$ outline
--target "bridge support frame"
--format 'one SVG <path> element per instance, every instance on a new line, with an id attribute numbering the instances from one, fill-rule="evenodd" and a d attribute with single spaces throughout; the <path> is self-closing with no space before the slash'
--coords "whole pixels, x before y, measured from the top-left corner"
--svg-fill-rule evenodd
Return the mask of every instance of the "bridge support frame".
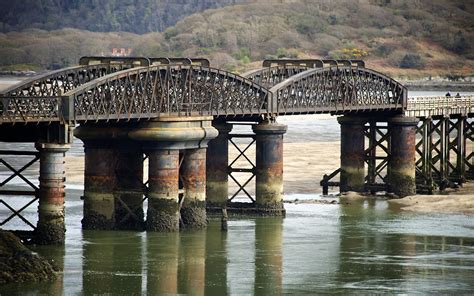
<path id="1" fill-rule="evenodd" d="M 365 162 L 365 141 L 364 132 L 366 119 L 358 117 L 344 116 L 337 119 L 341 127 L 341 146 L 340 144 L 341 154 L 340 189 L 341 192 L 354 191 L 363 193 L 365 186 L 365 170 L 364 166 Z"/>
<path id="2" fill-rule="evenodd" d="M 40 166 L 39 189 L 39 203 L 38 212 L 39 216 L 37 226 L 35 230 L 35 242 L 39 244 L 63 244 L 65 240 L 65 184 L 65 152 L 70 148 L 70 144 L 64 144 L 42 143 L 38 142 L 36 147 L 40 153 Z"/>
<path id="3" fill-rule="evenodd" d="M 87 140 L 83 139 L 85 150 L 84 190 L 83 200 L 84 200 L 82 225 L 83 229 L 94 230 L 111 230 L 115 228 L 115 203 L 114 190 L 117 182 L 115 172 L 116 152 L 111 142 L 106 140 Z"/>
<path id="4" fill-rule="evenodd" d="M 148 151 L 149 161 L 149 173 L 148 184 L 149 190 L 147 194 L 148 200 L 148 205 L 146 227 L 147 231 L 171 232 L 179 230 L 179 206 L 178 202 L 179 192 L 179 150 L 165 149 L 154 149 Z"/>
<path id="5" fill-rule="evenodd" d="M 180 178 L 182 181 L 184 192 L 182 199 L 180 211 L 181 219 L 182 223 L 185 228 L 194 228 L 196 229 L 203 228 L 207 225 L 206 204 L 206 148 L 198 148 L 185 150 L 181 167 Z"/>
<path id="6" fill-rule="evenodd" d="M 256 207 L 261 215 L 272 215 L 279 216 L 285 214 L 283 203 L 283 135 L 287 130 L 287 126 L 269 120 L 265 120 L 257 125 L 252 126 L 256 136 Z"/>
<path id="7" fill-rule="evenodd" d="M 393 117 L 389 119 L 389 126 L 391 141 L 389 164 L 389 172 L 388 176 L 389 190 L 398 196 L 403 197 L 416 194 L 416 183 L 415 174 L 416 170 L 415 163 L 416 133 L 416 126 L 418 122 L 418 119 L 413 117 L 403 117 Z"/>
<path id="8" fill-rule="evenodd" d="M 114 218 L 115 222 L 115 229 L 126 230 L 142 230 L 144 226 L 143 197 L 143 153 L 140 146 L 130 141 L 121 141 L 115 146 L 116 160 L 115 174 L 116 178 L 116 184 L 114 192 L 115 204 Z"/>
<path id="9" fill-rule="evenodd" d="M 228 145 L 229 134 L 232 129 L 232 125 L 224 122 L 214 122 L 213 127 L 217 129 L 219 133 L 216 138 L 209 142 L 207 150 L 206 171 L 206 187 L 207 197 L 206 201 L 208 207 L 225 208 L 227 202 L 229 191 L 228 183 L 229 143 Z"/>

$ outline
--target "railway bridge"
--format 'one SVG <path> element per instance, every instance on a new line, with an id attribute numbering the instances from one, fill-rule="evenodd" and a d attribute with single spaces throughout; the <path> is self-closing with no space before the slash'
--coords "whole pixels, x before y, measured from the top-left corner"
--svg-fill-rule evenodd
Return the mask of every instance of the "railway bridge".
<path id="1" fill-rule="evenodd" d="M 405 87 L 389 77 L 366 67 L 361 60 L 265 60 L 261 69 L 240 75 L 212 67 L 206 59 L 82 57 L 79 66 L 59 70 L 30 79 L 3 91 L 0 95 L 0 142 L 33 142 L 37 151 L 0 150 L 1 162 L 12 174 L 0 183 L 0 203 L 11 211 L 11 215 L 2 219 L 0 226 L 17 217 L 30 226 L 37 243 L 51 244 L 64 242 L 65 154 L 75 136 L 85 142 L 84 208 L 83 229 L 130 229 L 154 231 L 176 231 L 182 228 L 200 228 L 206 226 L 207 213 L 233 208 L 233 198 L 241 192 L 252 201 L 239 209 L 247 213 L 262 215 L 283 215 L 283 137 L 288 127 L 277 122 L 278 116 L 283 115 L 328 113 L 337 116 L 341 127 L 341 166 L 332 173 L 324 176 L 321 184 L 326 192 L 328 186 L 339 186 L 341 191 L 386 191 L 401 197 L 423 191 L 460 185 L 474 175 L 473 153 L 467 149 L 474 139 L 473 109 L 474 97 L 408 99 Z M 245 158 L 253 165 L 250 169 L 236 168 L 228 153 L 228 148 L 235 138 L 250 138 L 257 148 L 254 161 L 246 155 L 247 149 L 240 149 L 239 157 Z M 240 184 L 237 193 L 229 194 L 228 182 L 235 172 L 249 173 L 249 180 L 255 178 L 255 198 L 245 189 L 250 181 Z M 22 172 L 38 160 L 40 165 L 39 187 L 30 181 Z M 22 210 L 39 200 L 37 225 L 23 217 Z M 19 195 L 31 195 L 31 201 L 19 210 L 10 206 L 7 199 Z M 33 160 L 21 168 L 15 168 L 6 160 L 19 155 L 30 155 Z M 7 184 L 16 177 L 23 179 L 32 190 L 10 189 Z M 231 133 L 234 125 L 252 125 L 252 134 Z M 148 160 L 149 170 L 144 182 L 144 160 Z M 148 208 L 144 214 L 143 203 L 147 198 Z"/>

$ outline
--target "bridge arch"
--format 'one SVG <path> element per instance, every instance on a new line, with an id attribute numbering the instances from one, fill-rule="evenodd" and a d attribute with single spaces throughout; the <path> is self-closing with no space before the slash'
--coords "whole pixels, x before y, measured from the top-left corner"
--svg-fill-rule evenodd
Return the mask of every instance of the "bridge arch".
<path id="1" fill-rule="evenodd" d="M 58 96 L 79 86 L 100 77 L 122 70 L 128 66 L 121 64 L 97 64 L 95 65 L 85 65 L 70 67 L 35 76 L 2 91 L 1 96 L 16 97 L 39 97 Z"/>
<path id="2" fill-rule="evenodd" d="M 236 74 L 215 68 L 191 65 L 159 65 L 147 67 L 140 67 L 117 72 L 94 80 L 79 87 L 65 94 L 72 102 L 74 110 L 74 120 L 79 121 L 119 120 L 146 119 L 163 116 L 179 116 L 202 115 L 224 116 L 255 115 L 268 113 L 268 102 L 270 98 L 268 89 Z"/>
<path id="3" fill-rule="evenodd" d="M 391 78 L 376 71 L 365 68 L 348 66 L 346 67 L 334 67 L 310 69 L 288 78 L 270 89 L 273 97 L 273 109 L 279 114 L 305 114 L 329 112 L 334 113 L 385 110 L 400 111 L 406 108 L 407 91 L 405 87 Z"/>

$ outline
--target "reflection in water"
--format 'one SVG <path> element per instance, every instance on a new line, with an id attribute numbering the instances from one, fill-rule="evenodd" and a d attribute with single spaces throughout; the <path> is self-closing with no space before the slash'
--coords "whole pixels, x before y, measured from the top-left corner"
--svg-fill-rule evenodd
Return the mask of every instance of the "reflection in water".
<path id="1" fill-rule="evenodd" d="M 375 205 L 375 201 L 362 201 L 348 206 L 341 206 L 340 229 L 340 255 L 338 275 L 338 279 L 342 287 L 350 287 L 354 286 L 365 289 L 376 288 L 380 288 L 378 283 L 389 283 L 395 280 L 403 278 L 403 270 L 402 266 L 395 267 L 390 264 L 385 264 L 385 259 L 395 255 L 404 249 L 404 240 L 399 236 L 389 236 L 385 233 L 381 232 L 376 229 L 375 224 L 379 218 L 378 212 L 374 210 Z"/>
<path id="2" fill-rule="evenodd" d="M 83 292 L 88 295 L 95 294 L 140 294 L 142 284 L 141 233 L 110 231 L 84 231 L 83 270 Z"/>
<path id="3" fill-rule="evenodd" d="M 180 236 L 179 257 L 178 282 L 178 292 L 181 294 L 196 295 L 204 295 L 205 281 L 205 257 L 206 235 L 205 231 L 198 231 L 194 232 L 189 232 L 184 235 Z"/>
<path id="4" fill-rule="evenodd" d="M 192 295 L 252 295 L 351 293 L 367 294 L 374 293 L 406 294 L 421 293 L 466 294 L 474 289 L 474 230 L 471 217 L 459 215 L 438 215 L 404 214 L 388 208 L 385 201 L 364 201 L 351 205 L 288 205 L 286 218 L 232 219 L 227 232 L 221 232 L 219 221 L 211 221 L 207 230 L 175 233 L 159 233 L 108 231 L 80 231 L 81 206 L 69 206 L 66 247 L 48 246 L 35 247 L 34 250 L 49 259 L 54 259 L 64 273 L 53 283 L 25 283 L 0 286 L 0 295 L 30 294 L 139 295 L 187 294 Z"/>
<path id="5" fill-rule="evenodd" d="M 228 256 L 226 248 L 227 240 L 227 232 L 221 231 L 221 224 L 217 221 L 211 221 L 208 226 L 206 233 L 205 260 L 205 295 L 216 295 L 225 296 L 229 294 L 229 290 L 227 284 L 227 264 Z"/>
<path id="6" fill-rule="evenodd" d="M 178 281 L 179 239 L 180 241 L 179 233 L 163 233 L 165 234 L 147 232 L 147 255 L 145 260 L 147 267 L 147 291 L 149 295 L 176 294 L 178 293 Z"/>
<path id="7" fill-rule="evenodd" d="M 340 259 L 337 279 L 343 289 L 357 289 L 361 291 L 379 291 L 383 290 L 400 293 L 415 291 L 429 293 L 433 291 L 446 292 L 452 291 L 453 287 L 446 287 L 446 283 L 455 283 L 456 289 L 469 289 L 469 277 L 473 270 L 468 263 L 473 261 L 472 250 L 465 250 L 461 244 L 466 240 L 441 236 L 430 236 L 408 233 L 402 229 L 394 229 L 398 223 L 404 225 L 405 221 L 400 221 L 400 216 L 393 212 L 377 209 L 377 203 L 364 201 L 350 206 L 341 206 L 340 229 Z M 422 231 L 427 225 L 420 223 L 417 228 Z M 463 254 L 464 250 L 469 252 Z"/>
<path id="8" fill-rule="evenodd" d="M 254 294 L 261 295 L 278 295 L 282 293 L 282 242 L 283 218 L 279 217 L 273 218 L 257 218 L 255 222 L 255 275 Z"/>

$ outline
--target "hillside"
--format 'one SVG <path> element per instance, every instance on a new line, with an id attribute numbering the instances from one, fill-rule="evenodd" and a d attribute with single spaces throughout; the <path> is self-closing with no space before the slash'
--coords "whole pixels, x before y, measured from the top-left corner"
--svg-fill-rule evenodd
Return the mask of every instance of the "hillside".
<path id="1" fill-rule="evenodd" d="M 37 0 L 24 0 L 18 1 L 0 0 L 0 32 L 17 31 L 30 28 L 49 30 L 57 30 L 65 27 L 98 32 L 104 32 L 123 31 L 141 34 L 153 31 L 162 31 L 188 15 L 208 9 L 230 5 L 237 3 L 245 2 L 245 0 L 145 0 Z"/>
<path id="2" fill-rule="evenodd" d="M 152 32 L 141 34 L 122 32 L 97 33 L 75 29 L 64 29 L 49 31 L 34 29 L 0 34 L 0 66 L 28 64 L 43 68 L 74 64 L 80 55 L 109 54 L 113 48 L 131 48 L 131 55 L 160 56 L 202 56 L 210 58 L 213 65 L 236 71 L 242 71 L 257 66 L 256 61 L 271 57 L 360 58 L 366 60 L 369 66 L 393 75 L 415 77 L 445 75 L 474 75 L 474 2 L 458 0 L 437 0 L 433 1 L 411 0 L 355 0 L 351 1 L 333 0 L 310 1 L 306 0 L 254 0 L 244 4 L 235 4 L 236 1 L 222 1 L 233 5 L 194 13 L 161 32 Z"/>

